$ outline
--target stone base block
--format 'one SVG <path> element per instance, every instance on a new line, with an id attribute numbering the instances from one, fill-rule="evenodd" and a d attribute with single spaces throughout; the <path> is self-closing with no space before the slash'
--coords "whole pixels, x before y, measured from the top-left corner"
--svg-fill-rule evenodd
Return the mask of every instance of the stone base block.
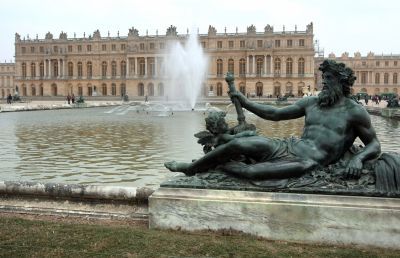
<path id="1" fill-rule="evenodd" d="M 201 230 L 215 230 L 232 229 L 253 235 L 275 240 L 295 241 L 317 243 L 367 245 L 400 249 L 400 199 L 392 198 L 323 195 L 267 192 L 233 191 L 221 190 L 170 188 L 161 187 L 149 197 L 149 228 L 174 229 L 181 229 L 190 231 Z"/>

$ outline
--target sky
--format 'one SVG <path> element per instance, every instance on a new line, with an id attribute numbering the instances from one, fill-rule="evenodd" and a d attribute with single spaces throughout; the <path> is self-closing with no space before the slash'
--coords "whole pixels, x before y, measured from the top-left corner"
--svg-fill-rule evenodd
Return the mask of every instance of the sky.
<path id="1" fill-rule="evenodd" d="M 352 57 L 358 50 L 363 56 L 371 51 L 378 55 L 400 54 L 400 0 L 365 0 L 361 1 L 341 0 L 237 0 L 125 0 L 42 0 L 38 1 L 26 0 L 0 0 L 0 62 L 9 61 L 14 61 L 14 48 L 15 32 L 19 33 L 22 38 L 26 37 L 44 39 L 46 32 L 51 32 L 54 38 L 58 38 L 61 31 L 66 32 L 72 38 L 75 32 L 77 37 L 87 36 L 99 29 L 102 36 L 107 36 L 109 30 L 111 36 L 117 36 L 118 31 L 121 36 L 127 36 L 129 28 L 134 27 L 139 30 L 139 35 L 155 35 L 157 30 L 159 34 L 165 35 L 167 28 L 171 25 L 176 26 L 179 34 L 186 34 L 187 29 L 198 28 L 200 33 L 207 33 L 209 25 L 214 26 L 221 34 L 226 29 L 228 33 L 234 33 L 237 27 L 240 32 L 245 32 L 248 26 L 255 25 L 258 32 L 262 32 L 267 24 L 273 26 L 275 31 L 282 31 L 284 25 L 286 31 L 293 31 L 297 24 L 297 30 L 304 31 L 311 21 L 314 25 L 314 40 L 318 40 L 319 48 L 324 50 L 324 54 L 334 53 L 338 56 L 347 51 Z"/>

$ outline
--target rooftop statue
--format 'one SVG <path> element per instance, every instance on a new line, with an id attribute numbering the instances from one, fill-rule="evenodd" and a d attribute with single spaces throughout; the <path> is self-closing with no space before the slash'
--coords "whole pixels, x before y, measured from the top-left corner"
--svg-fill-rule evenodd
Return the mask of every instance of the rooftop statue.
<path id="1" fill-rule="evenodd" d="M 356 79 L 353 71 L 342 63 L 337 63 L 332 60 L 325 60 L 318 69 L 322 71 L 323 81 L 323 89 L 319 95 L 303 98 L 291 105 L 280 108 L 251 101 L 234 89 L 233 75 L 228 75 L 226 79 L 230 87 L 229 94 L 233 102 L 264 119 L 275 121 L 293 119 L 304 117 L 305 123 L 303 133 L 300 138 L 275 139 L 257 135 L 251 126 L 242 126 L 243 130 L 237 130 L 227 129 L 210 131 L 214 138 L 204 133 L 195 137 L 200 138 L 199 143 L 206 145 L 204 149 L 206 153 L 203 157 L 188 163 L 184 163 L 172 161 L 164 163 L 168 169 L 175 172 L 183 172 L 188 176 L 216 171 L 239 178 L 254 181 L 285 179 L 284 183 L 280 182 L 280 187 L 287 186 L 289 181 L 297 180 L 297 185 L 302 184 L 306 181 L 316 183 L 322 177 L 326 179 L 338 178 L 337 184 L 347 184 L 344 180 L 356 180 L 355 184 L 366 186 L 375 183 L 378 190 L 400 193 L 400 156 L 396 154 L 387 154 L 380 156 L 381 152 L 380 145 L 368 113 L 364 107 L 353 100 L 350 96 L 351 87 Z M 357 137 L 366 145 L 361 148 L 353 145 Z M 215 123 L 227 128 L 223 121 Z M 373 171 L 365 172 L 366 167 Z M 223 119 L 223 115 L 219 115 L 219 120 Z M 387 183 L 393 180 L 393 184 Z"/>

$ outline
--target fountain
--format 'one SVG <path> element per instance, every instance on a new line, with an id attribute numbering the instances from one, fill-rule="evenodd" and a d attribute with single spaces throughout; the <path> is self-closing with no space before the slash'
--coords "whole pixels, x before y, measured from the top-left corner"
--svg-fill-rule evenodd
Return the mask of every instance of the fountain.
<path id="1" fill-rule="evenodd" d="M 169 47 L 165 64 L 166 77 L 170 79 L 166 83 L 166 95 L 169 100 L 180 102 L 187 106 L 187 110 L 194 109 L 197 99 L 200 94 L 201 89 L 207 73 L 207 59 L 198 41 L 198 36 L 195 34 L 190 34 L 189 38 L 184 46 L 180 42 L 176 42 Z"/>

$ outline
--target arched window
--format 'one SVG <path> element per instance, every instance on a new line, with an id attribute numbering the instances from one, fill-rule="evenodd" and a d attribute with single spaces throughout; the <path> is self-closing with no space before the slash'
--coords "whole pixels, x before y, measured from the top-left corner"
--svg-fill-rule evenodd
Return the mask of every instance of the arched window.
<path id="1" fill-rule="evenodd" d="M 111 72 L 111 76 L 114 78 L 116 77 L 117 73 L 117 65 L 115 61 L 112 61 L 111 66 L 111 70 L 112 68 Z"/>
<path id="2" fill-rule="evenodd" d="M 257 82 L 256 85 L 256 95 L 260 97 L 263 96 L 263 83 L 261 82 Z"/>
<path id="3" fill-rule="evenodd" d="M 285 93 L 291 95 L 293 94 L 293 84 L 290 82 L 289 81 L 286 85 Z"/>
<path id="4" fill-rule="evenodd" d="M 31 77 L 34 78 L 36 77 L 36 64 L 35 63 L 31 63 Z"/>
<path id="5" fill-rule="evenodd" d="M 222 59 L 218 59 L 217 62 L 217 76 L 219 76 L 219 77 L 223 76 L 223 63 Z"/>
<path id="6" fill-rule="evenodd" d="M 229 59 L 228 62 L 228 72 L 232 73 L 233 75 L 234 71 L 234 60 L 233 59 Z"/>
<path id="7" fill-rule="evenodd" d="M 125 61 L 121 61 L 121 77 L 126 77 L 126 62 Z"/>
<path id="8" fill-rule="evenodd" d="M 121 96 L 125 96 L 126 94 L 126 86 L 123 82 L 121 85 Z"/>
<path id="9" fill-rule="evenodd" d="M 384 73 L 384 84 L 388 84 L 389 82 L 389 74 L 388 73 Z"/>
<path id="10" fill-rule="evenodd" d="M 105 77 L 103 78 L 107 77 L 107 63 L 108 62 L 104 61 L 102 63 L 102 77 Z"/>
<path id="11" fill-rule="evenodd" d="M 399 94 L 398 93 L 398 89 L 397 88 L 393 88 L 393 93 Z"/>
<path id="12" fill-rule="evenodd" d="M 111 85 L 111 92 L 112 96 L 116 96 L 117 94 L 116 89 L 116 85 L 117 84 L 113 83 Z"/>
<path id="13" fill-rule="evenodd" d="M 222 96 L 223 88 L 222 89 L 222 84 L 221 83 L 217 83 L 217 96 Z"/>
<path id="14" fill-rule="evenodd" d="M 26 63 L 22 63 L 22 76 L 24 79 L 27 75 L 26 67 Z"/>
<path id="15" fill-rule="evenodd" d="M 158 96 L 164 96 L 164 87 L 163 83 L 159 83 L 158 86 Z"/>
<path id="16" fill-rule="evenodd" d="M 57 96 L 57 86 L 54 82 L 51 86 L 51 95 L 53 96 Z"/>
<path id="17" fill-rule="evenodd" d="M 380 93 L 380 89 L 379 88 L 375 88 L 375 92 L 374 90 L 375 94 L 379 94 Z"/>
<path id="18" fill-rule="evenodd" d="M 103 96 L 107 96 L 107 85 L 104 83 L 103 82 L 101 91 Z"/>
<path id="19" fill-rule="evenodd" d="M 73 63 L 72 62 L 68 62 L 68 76 L 71 77 L 73 76 Z"/>
<path id="20" fill-rule="evenodd" d="M 93 94 L 93 89 L 90 83 L 87 85 L 87 94 L 88 96 L 92 96 Z"/>
<path id="21" fill-rule="evenodd" d="M 263 58 L 259 57 L 256 62 L 257 62 L 256 73 L 259 76 L 261 76 L 263 70 L 264 62 Z"/>
<path id="22" fill-rule="evenodd" d="M 273 96 L 276 97 L 281 95 L 281 84 L 279 82 L 275 82 L 274 85 L 274 91 Z"/>
<path id="23" fill-rule="evenodd" d="M 80 79 L 83 75 L 82 62 L 78 62 L 77 66 L 78 70 L 78 76 Z"/>
<path id="24" fill-rule="evenodd" d="M 44 94 L 43 95 L 44 89 L 43 91 L 43 86 L 44 85 L 40 84 L 39 89 L 39 96 L 43 96 Z"/>
<path id="25" fill-rule="evenodd" d="M 144 87 L 143 83 L 139 83 L 138 86 L 138 96 L 144 96 Z"/>
<path id="26" fill-rule="evenodd" d="M 39 66 L 40 68 L 40 77 L 43 78 L 44 76 L 44 64 L 42 61 Z"/>
<path id="27" fill-rule="evenodd" d="M 286 63 L 286 74 L 288 75 L 292 75 L 293 73 L 293 62 L 292 58 L 287 58 Z"/>
<path id="28" fill-rule="evenodd" d="M 246 95 L 246 88 L 244 83 L 240 83 L 239 86 L 239 91 L 244 95 Z"/>
<path id="29" fill-rule="evenodd" d="M 380 83 L 380 75 L 381 74 L 377 73 L 375 75 L 375 83 L 378 84 Z"/>
<path id="30" fill-rule="evenodd" d="M 31 85 L 31 96 L 36 96 L 36 89 L 35 85 Z"/>
<path id="31" fill-rule="evenodd" d="M 139 74 L 140 76 L 144 76 L 145 74 L 145 59 L 143 58 L 138 58 L 139 64 Z"/>
<path id="32" fill-rule="evenodd" d="M 384 93 L 388 93 L 389 91 L 389 89 L 388 88 L 384 88 Z"/>
<path id="33" fill-rule="evenodd" d="M 397 84 L 398 82 L 398 74 L 397 73 L 393 73 L 393 84 Z"/>
<path id="34" fill-rule="evenodd" d="M 301 77 L 302 76 L 305 74 L 305 62 L 304 58 L 299 58 L 298 63 L 298 73 Z"/>
<path id="35" fill-rule="evenodd" d="M 274 72 L 277 76 L 278 75 L 281 73 L 281 62 L 280 58 L 275 58 L 274 63 Z"/>
<path id="36" fill-rule="evenodd" d="M 27 96 L 27 89 L 25 84 L 23 84 L 22 87 L 22 96 Z"/>
<path id="37" fill-rule="evenodd" d="M 82 84 L 78 84 L 78 95 L 81 96 L 83 95 L 83 89 L 81 85 Z"/>
<path id="38" fill-rule="evenodd" d="M 57 60 L 53 62 L 53 76 L 54 78 L 58 77 L 59 73 L 58 72 L 59 66 Z"/>
<path id="39" fill-rule="evenodd" d="M 149 83 L 147 87 L 148 96 L 154 96 L 154 87 L 153 83 Z"/>
<path id="40" fill-rule="evenodd" d="M 150 58 L 148 59 L 149 65 L 149 73 L 150 77 L 154 77 L 155 75 L 155 60 L 154 58 Z"/>
<path id="41" fill-rule="evenodd" d="M 92 62 L 90 61 L 88 62 L 87 63 L 87 77 L 90 78 L 91 78 L 93 74 L 92 71 Z M 91 97 L 91 94 L 90 95 Z"/>
<path id="42" fill-rule="evenodd" d="M 246 62 L 244 58 L 243 58 L 239 60 L 239 76 L 241 77 L 245 76 L 246 72 Z"/>

